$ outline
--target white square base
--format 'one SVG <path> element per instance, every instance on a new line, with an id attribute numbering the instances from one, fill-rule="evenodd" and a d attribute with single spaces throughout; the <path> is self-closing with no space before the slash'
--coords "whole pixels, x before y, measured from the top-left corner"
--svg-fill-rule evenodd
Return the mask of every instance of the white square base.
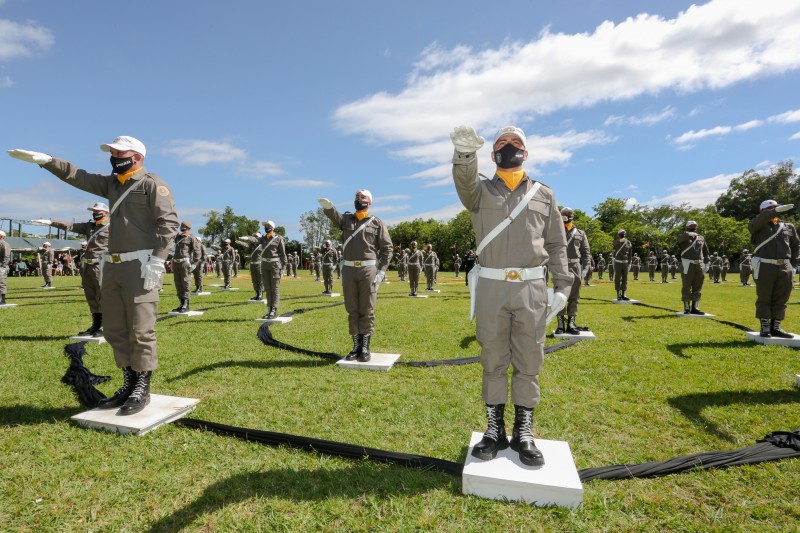
<path id="1" fill-rule="evenodd" d="M 794 334 L 792 339 L 772 337 L 765 338 L 760 336 L 759 332 L 751 331 L 745 334 L 747 339 L 760 344 L 769 345 L 774 345 L 792 347 L 800 347 L 800 335 Z"/>
<path id="2" fill-rule="evenodd" d="M 583 340 L 595 340 L 596 338 L 593 332 L 589 331 L 581 331 L 579 335 L 573 335 L 565 333 L 561 334 L 555 334 L 554 332 L 554 337 L 557 338 L 571 339 L 572 338 L 579 338 Z"/>
<path id="3" fill-rule="evenodd" d="M 575 508 L 581 506 L 583 490 L 569 446 L 567 442 L 535 439 L 536 445 L 543 453 L 546 463 L 540 467 L 532 467 L 522 464 L 517 453 L 509 448 L 498 452 L 497 457 L 489 461 L 483 461 L 471 455 L 472 448 L 481 440 L 483 433 L 472 432 L 469 449 L 462 476 L 462 492 L 496 500 L 519 500 L 539 506 L 554 505 Z"/>
<path id="4" fill-rule="evenodd" d="M 796 378 L 795 385 L 798 387 L 800 387 L 800 374 L 798 374 L 794 377 Z"/>
<path id="5" fill-rule="evenodd" d="M 102 344 L 107 342 L 103 336 L 98 337 L 88 336 L 73 336 L 69 339 L 78 342 L 86 342 Z"/>
<path id="6" fill-rule="evenodd" d="M 341 293 L 331 292 L 333 293 L 327 294 L 321 294 L 321 296 L 326 297 L 337 297 L 341 296 Z"/>
<path id="7" fill-rule="evenodd" d="M 224 287 L 219 290 L 224 291 L 237 291 L 241 289 L 237 287 L 224 288 Z"/>
<path id="8" fill-rule="evenodd" d="M 429 293 L 440 293 L 441 291 L 442 290 L 435 289 L 429 290 L 425 289 L 424 292 Z"/>
<path id="9" fill-rule="evenodd" d="M 185 317 L 194 316 L 200 316 L 204 314 L 204 312 L 202 311 L 190 311 L 192 310 L 185 312 L 176 312 L 172 311 L 168 312 L 169 317 L 170 316 L 187 316 Z"/>
<path id="10" fill-rule="evenodd" d="M 408 297 L 415 298 L 428 298 L 428 295 L 421 294 L 417 294 L 413 296 L 409 295 Z"/>
<path id="11" fill-rule="evenodd" d="M 713 318 L 717 315 L 715 315 L 708 313 L 704 313 L 703 315 L 693 314 L 686 314 L 683 312 L 676 312 L 676 316 L 678 317 L 687 318 Z"/>
<path id="12" fill-rule="evenodd" d="M 57 288 L 54 286 L 50 286 L 52 287 L 42 287 L 43 290 L 51 290 Z"/>
<path id="13" fill-rule="evenodd" d="M 618 304 L 627 305 L 636 304 L 641 303 L 639 302 L 641 301 L 632 299 L 630 300 L 618 300 L 616 299 L 611 301 L 614 304 Z"/>
<path id="14" fill-rule="evenodd" d="M 141 412 L 131 415 L 121 416 L 117 415 L 118 409 L 93 409 L 70 417 L 81 426 L 111 431 L 121 434 L 127 434 L 142 435 L 158 427 L 182 417 L 194 409 L 201 400 L 197 399 L 150 394 L 150 402 Z"/>
<path id="15" fill-rule="evenodd" d="M 287 323 L 292 321 L 292 317 L 275 317 L 277 318 L 269 319 L 261 318 L 257 318 L 256 321 L 270 323 Z"/>
<path id="16" fill-rule="evenodd" d="M 212 294 L 211 292 L 205 291 L 201 291 L 203 292 L 195 293 L 193 291 L 192 296 L 207 296 Z"/>
<path id="17" fill-rule="evenodd" d="M 0 308 L 16 307 L 19 305 L 17 304 L 2 304 L 4 305 L 0 305 Z"/>
<path id="18" fill-rule="evenodd" d="M 261 300 L 248 300 L 247 303 L 252 304 L 264 304 L 264 306 L 267 302 L 266 298 Z"/>
<path id="19" fill-rule="evenodd" d="M 396 361 L 400 358 L 400 354 L 376 353 L 372 351 L 370 361 L 366 362 L 359 362 L 355 360 L 349 361 L 342 359 L 336 362 L 336 365 L 342 368 L 382 371 L 387 371 L 391 369 Z"/>

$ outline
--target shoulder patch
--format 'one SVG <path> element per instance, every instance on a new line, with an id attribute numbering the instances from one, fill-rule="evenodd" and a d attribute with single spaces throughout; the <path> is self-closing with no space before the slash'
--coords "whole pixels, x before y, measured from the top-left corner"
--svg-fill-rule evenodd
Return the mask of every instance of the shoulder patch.
<path id="1" fill-rule="evenodd" d="M 163 185 L 162 185 L 157 187 L 157 191 L 158 195 L 163 196 L 169 196 L 170 194 L 169 188 Z"/>

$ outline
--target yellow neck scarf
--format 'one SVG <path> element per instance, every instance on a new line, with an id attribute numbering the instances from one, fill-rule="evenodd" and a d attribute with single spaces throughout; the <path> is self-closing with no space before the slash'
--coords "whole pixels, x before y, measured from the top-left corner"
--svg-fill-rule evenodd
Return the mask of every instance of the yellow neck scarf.
<path id="1" fill-rule="evenodd" d="M 108 217 L 103 217 L 105 218 L 100 219 L 95 222 L 96 226 L 102 225 L 108 221 Z"/>
<path id="2" fill-rule="evenodd" d="M 770 221 L 772 222 L 770 223 L 777 225 L 779 222 L 779 218 L 777 217 L 773 217 Z"/>
<path id="3" fill-rule="evenodd" d="M 573 228 L 573 222 L 571 221 L 569 221 L 564 224 L 565 228 L 565 230 L 569 231 L 570 230 Z"/>
<path id="4" fill-rule="evenodd" d="M 274 234 L 274 231 L 271 231 L 265 235 L 265 238 L 269 239 L 270 237 L 271 239 Z"/>
<path id="5" fill-rule="evenodd" d="M 132 170 L 123 174 L 121 174 L 117 175 L 117 178 L 120 183 L 120 184 L 124 185 L 130 177 L 132 177 L 137 171 L 138 173 L 138 169 L 136 170 Z"/>
<path id="6" fill-rule="evenodd" d="M 360 221 L 364 219 L 364 218 L 368 216 L 368 210 L 360 210 L 355 212 L 355 214 L 356 218 Z"/>
<path id="7" fill-rule="evenodd" d="M 510 172 L 506 171 L 497 170 L 496 173 L 500 177 L 510 190 L 514 191 L 521 182 L 525 176 L 525 172 L 521 170 L 521 171 Z"/>

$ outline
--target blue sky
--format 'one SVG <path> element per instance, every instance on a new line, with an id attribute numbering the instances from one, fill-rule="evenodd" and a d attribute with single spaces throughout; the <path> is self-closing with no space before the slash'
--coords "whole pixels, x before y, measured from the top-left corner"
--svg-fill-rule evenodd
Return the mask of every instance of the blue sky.
<path id="1" fill-rule="evenodd" d="M 201 225 L 205 212 L 231 205 L 238 214 L 286 225 L 290 238 L 301 238 L 297 219 L 324 195 L 342 210 L 351 209 L 354 190 L 369 187 L 375 197 L 372 212 L 391 224 L 419 217 L 446 220 L 461 210 L 450 177 L 450 130 L 461 124 L 473 125 L 487 139 L 506 123 L 521 126 L 529 136 L 527 171 L 554 189 L 559 203 L 587 211 L 609 196 L 631 198 L 631 203 L 711 203 L 734 177 L 749 169 L 763 170 L 800 152 L 800 3 L 783 0 L 716 0 L 695 5 L 682 1 L 509 1 L 496 4 L 472 1 L 215 2 L 138 0 L 121 9 L 110 2 L 0 0 L 0 146 L 48 152 L 94 172 L 109 172 L 110 164 L 98 146 L 122 134 L 138 137 L 148 148 L 146 164 L 174 189 L 179 217 Z M 38 167 L 0 156 L 0 217 L 84 219 L 95 198 L 67 186 Z M 479 154 L 482 172 L 491 174 L 488 143 Z"/>

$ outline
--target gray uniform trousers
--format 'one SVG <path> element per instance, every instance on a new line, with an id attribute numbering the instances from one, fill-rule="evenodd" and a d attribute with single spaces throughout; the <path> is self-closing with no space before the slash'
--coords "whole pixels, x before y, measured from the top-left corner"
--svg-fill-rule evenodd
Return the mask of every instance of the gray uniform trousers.
<path id="1" fill-rule="evenodd" d="M 260 261 L 254 264 L 251 260 L 249 266 L 249 270 L 251 275 L 251 279 L 254 290 L 257 294 L 264 294 L 265 288 L 264 279 L 262 275 L 262 267 L 263 261 Z"/>
<path id="2" fill-rule="evenodd" d="M 206 266 L 206 262 L 201 259 L 198 263 L 196 268 L 193 273 L 194 282 L 196 289 L 200 290 L 203 286 L 203 277 L 205 272 Z"/>
<path id="3" fill-rule="evenodd" d="M 138 372 L 151 371 L 156 369 L 158 365 L 155 324 L 157 318 L 160 283 L 149 291 L 144 291 L 140 261 L 134 260 L 114 264 L 108 260 L 104 263 L 101 293 L 103 312 L 104 337 L 113 349 L 116 363 L 119 368 L 129 367 Z"/>
<path id="4" fill-rule="evenodd" d="M 614 260 L 613 264 L 614 272 L 614 276 L 615 290 L 620 291 L 627 291 L 628 277 L 628 262 L 622 263 Z"/>
<path id="5" fill-rule="evenodd" d="M 409 285 L 411 292 L 416 292 L 418 288 L 420 271 L 421 270 L 419 264 L 409 264 L 407 268 L 408 268 L 408 273 Z"/>
<path id="6" fill-rule="evenodd" d="M 281 265 L 280 261 L 272 261 L 262 258 L 261 269 L 262 282 L 264 287 L 264 294 L 268 307 L 277 309 L 280 302 L 280 288 L 281 276 L 280 278 Z"/>
<path id="7" fill-rule="evenodd" d="M 374 331 L 375 316 L 374 311 L 377 301 L 377 291 L 373 286 L 373 282 L 377 273 L 377 266 L 351 267 L 343 264 L 341 277 L 345 308 L 348 314 L 349 335 L 366 334 L 372 335 Z"/>
<path id="8" fill-rule="evenodd" d="M 52 279 L 53 263 L 47 262 L 42 262 L 41 265 L 42 275 L 45 283 L 51 283 Z"/>
<path id="9" fill-rule="evenodd" d="M 0 265 L 0 295 L 7 295 L 7 277 L 9 270 L 9 265 Z"/>
<path id="10" fill-rule="evenodd" d="M 434 282 L 435 276 L 435 265 L 431 264 L 426 264 L 424 267 L 424 271 L 426 279 L 426 289 L 433 289 Z"/>
<path id="11" fill-rule="evenodd" d="M 82 286 L 86 300 L 92 314 L 98 313 L 102 313 L 101 304 L 101 297 L 102 275 L 99 261 L 95 259 L 91 264 L 85 264 L 81 270 Z"/>
<path id="12" fill-rule="evenodd" d="M 580 293 L 582 281 L 581 274 L 581 263 L 569 263 L 569 269 L 572 274 L 573 272 L 574 277 L 567 304 L 564 309 L 561 310 L 558 315 L 563 317 L 565 314 L 570 317 L 574 317 L 577 316 L 578 302 L 580 298 Z"/>
<path id="13" fill-rule="evenodd" d="M 223 260 L 222 263 L 222 272 L 224 280 L 224 285 L 227 286 L 230 284 L 230 280 L 232 271 L 232 265 L 233 261 Z"/>
<path id="14" fill-rule="evenodd" d="M 648 272 L 650 281 L 654 281 L 655 279 L 656 266 L 657 265 L 648 263 Z"/>
<path id="15" fill-rule="evenodd" d="M 746 266 L 742 265 L 744 266 L 740 266 L 740 280 L 743 285 L 749 283 L 749 279 L 752 272 L 752 270 L 750 266 Z"/>
<path id="16" fill-rule="evenodd" d="M 332 291 L 333 285 L 334 263 L 322 263 L 322 270 L 324 285 L 325 290 L 329 290 Z"/>
<path id="17" fill-rule="evenodd" d="M 481 278 L 476 290 L 476 316 L 477 322 L 476 337 L 481 346 L 481 363 L 483 368 L 482 399 L 488 405 L 505 404 L 508 399 L 508 364 L 513 366 L 511 382 L 513 404 L 525 407 L 535 407 L 540 401 L 539 373 L 544 359 L 545 323 L 547 300 L 547 287 L 544 279 L 519 282 L 510 282 Z"/>
<path id="18" fill-rule="evenodd" d="M 682 288 L 682 301 L 690 301 L 699 302 L 701 299 L 701 292 L 705 278 L 705 274 L 703 270 L 703 264 L 690 263 L 687 273 L 681 270 Z"/>
<path id="19" fill-rule="evenodd" d="M 172 266 L 174 283 L 176 288 L 177 297 L 181 300 L 190 300 L 191 283 L 192 279 L 191 266 L 182 260 L 173 260 Z"/>
<path id="20" fill-rule="evenodd" d="M 755 282 L 757 298 L 756 305 L 756 318 L 763 319 L 785 320 L 786 305 L 792 293 L 793 287 L 793 277 L 791 264 L 787 261 L 785 265 L 777 265 L 761 262 L 759 267 L 758 278 Z"/>

